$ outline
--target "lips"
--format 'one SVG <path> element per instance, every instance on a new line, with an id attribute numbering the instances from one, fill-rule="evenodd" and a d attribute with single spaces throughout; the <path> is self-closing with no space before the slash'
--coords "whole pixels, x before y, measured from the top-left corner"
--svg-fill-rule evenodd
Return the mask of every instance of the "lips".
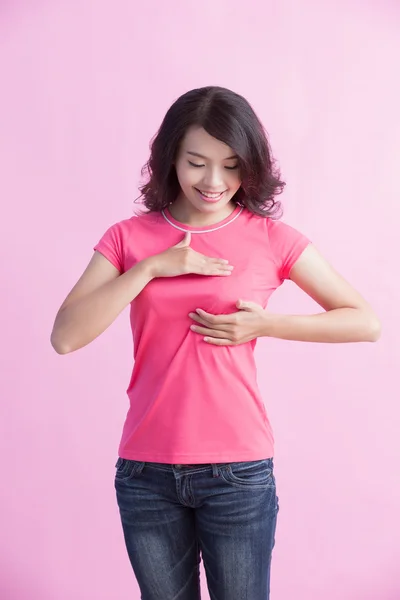
<path id="1" fill-rule="evenodd" d="M 207 202 L 218 202 L 223 196 L 226 192 L 228 190 L 225 190 L 221 192 L 212 192 L 204 190 L 200 190 L 196 188 L 194 188 L 198 193 L 203 200 Z"/>

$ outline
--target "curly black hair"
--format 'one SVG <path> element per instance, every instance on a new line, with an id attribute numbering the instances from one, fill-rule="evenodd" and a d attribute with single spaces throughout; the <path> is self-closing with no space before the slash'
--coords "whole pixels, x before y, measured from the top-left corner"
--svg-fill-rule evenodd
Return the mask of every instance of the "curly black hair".
<path id="1" fill-rule="evenodd" d="M 265 130 L 250 104 L 244 97 L 228 89 L 216 86 L 208 86 L 189 91 L 178 98 L 168 110 L 156 135 L 151 142 L 151 153 L 148 161 L 142 169 L 142 176 L 146 176 L 147 182 L 140 187 L 140 198 L 149 212 L 160 211 L 168 207 L 178 196 L 180 188 L 174 165 L 180 144 L 188 128 L 192 126 L 201 126 L 210 135 L 228 145 L 238 157 L 241 180 L 241 186 L 232 199 L 237 204 L 245 207 L 255 214 L 266 217 L 276 216 L 281 213 L 281 203 L 274 198 L 282 192 L 285 185 L 275 164 Z"/>

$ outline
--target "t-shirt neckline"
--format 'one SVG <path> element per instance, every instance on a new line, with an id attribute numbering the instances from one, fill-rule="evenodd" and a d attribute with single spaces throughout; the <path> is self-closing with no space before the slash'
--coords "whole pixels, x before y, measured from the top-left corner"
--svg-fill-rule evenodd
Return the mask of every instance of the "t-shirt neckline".
<path id="1" fill-rule="evenodd" d="M 171 214 L 168 208 L 161 211 L 161 213 L 166 222 L 170 224 L 173 227 L 179 230 L 184 232 L 197 233 L 207 233 L 218 230 L 228 225 L 237 219 L 245 208 L 243 206 L 237 205 L 233 211 L 223 220 L 218 222 L 211 225 L 199 227 L 193 227 L 176 220 Z"/>

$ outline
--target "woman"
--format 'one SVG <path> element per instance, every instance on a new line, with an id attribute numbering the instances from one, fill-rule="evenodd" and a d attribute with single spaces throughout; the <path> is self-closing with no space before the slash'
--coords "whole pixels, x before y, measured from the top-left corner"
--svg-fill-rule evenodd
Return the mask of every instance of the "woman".
<path id="1" fill-rule="evenodd" d="M 280 207 L 276 197 L 284 185 L 274 164 L 264 129 L 246 99 L 224 88 L 208 87 L 187 92 L 170 107 L 153 142 L 147 167 L 148 181 L 141 189 L 146 212 L 112 225 L 99 241 L 89 265 L 60 308 L 52 334 L 52 346 L 62 355 L 87 345 L 108 328 L 122 310 L 130 303 L 135 362 L 128 392 L 130 406 L 123 430 L 116 467 L 115 486 L 127 551 L 144 600 L 193 600 L 200 597 L 199 564 L 202 555 L 211 600 L 266 600 L 269 596 L 270 568 L 278 508 L 273 466 L 273 434 L 257 384 L 253 351 L 258 337 L 264 336 L 308 342 L 339 342 L 376 341 L 380 334 L 380 323 L 368 303 L 329 265 L 305 236 L 277 219 Z M 325 310 L 310 316 L 276 315 L 264 310 L 272 293 L 289 277 Z"/>

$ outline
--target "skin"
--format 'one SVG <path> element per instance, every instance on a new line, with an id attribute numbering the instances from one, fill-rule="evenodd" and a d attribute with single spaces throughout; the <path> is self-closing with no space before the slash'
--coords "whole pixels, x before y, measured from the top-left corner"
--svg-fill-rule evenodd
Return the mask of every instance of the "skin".
<path id="1" fill-rule="evenodd" d="M 237 310 L 229 315 L 212 315 L 197 307 L 189 314 L 193 321 L 192 330 L 203 337 L 205 343 L 217 345 L 238 345 L 262 336 L 291 340 L 314 342 L 343 342 L 376 341 L 380 336 L 380 322 L 369 304 L 321 255 L 314 245 L 309 245 L 291 269 L 290 279 L 322 307 L 323 312 L 313 315 L 282 315 L 269 313 L 260 306 L 245 299 L 237 299 Z M 159 277 L 173 277 L 190 273 L 208 276 L 229 276 L 235 266 L 223 257 L 209 257 L 196 252 L 190 247 L 191 237 L 188 232 L 177 245 L 159 254 L 146 258 L 121 275 L 117 269 L 99 252 L 95 252 L 85 270 L 62 304 L 56 316 L 51 336 L 51 344 L 58 354 L 67 354 L 87 345 L 107 329 L 122 311 L 143 289 L 153 279 Z M 236 208 L 232 198 L 241 185 L 240 176 L 233 150 L 200 128 L 196 127 L 188 130 L 177 155 L 175 166 L 181 187 L 181 193 L 169 209 L 173 217 L 184 224 L 195 227 L 211 225 L 225 219 Z M 214 203 L 204 201 L 197 190 L 212 192 L 225 191 L 221 199 Z"/>
<path id="2" fill-rule="evenodd" d="M 181 192 L 170 208 L 172 216 L 183 223 L 195 227 L 211 225 L 224 219 L 230 215 L 237 205 L 231 199 L 240 187 L 241 183 L 237 160 L 231 148 L 208 134 L 203 128 L 192 127 L 187 132 L 183 140 L 178 153 L 175 165 L 177 175 L 181 188 Z M 215 203 L 206 202 L 202 199 L 197 190 L 209 192 L 225 192 L 221 200 Z"/>

